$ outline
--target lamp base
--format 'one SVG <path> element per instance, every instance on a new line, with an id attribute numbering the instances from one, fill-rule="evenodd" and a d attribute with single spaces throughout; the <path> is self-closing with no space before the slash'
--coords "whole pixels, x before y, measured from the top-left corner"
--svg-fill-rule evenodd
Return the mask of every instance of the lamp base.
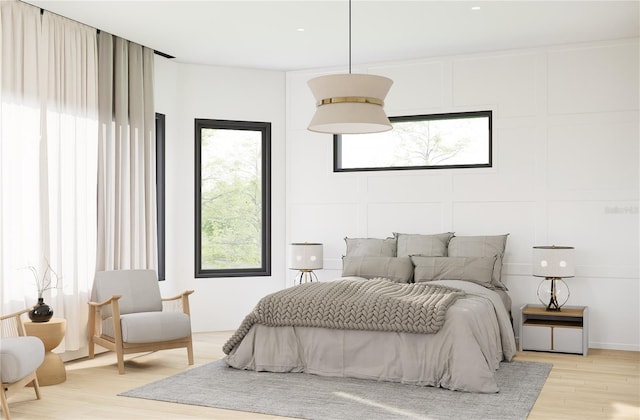
<path id="1" fill-rule="evenodd" d="M 317 275 L 312 271 L 314 270 L 300 270 L 295 279 L 295 284 L 300 284 L 314 281 L 318 282 L 318 280 Z"/>
<path id="2" fill-rule="evenodd" d="M 568 286 L 566 284 L 561 278 L 553 277 L 546 277 L 540 284 L 537 292 L 538 298 L 542 304 L 546 306 L 546 311 L 561 311 L 561 307 L 566 303 L 570 295 Z"/>

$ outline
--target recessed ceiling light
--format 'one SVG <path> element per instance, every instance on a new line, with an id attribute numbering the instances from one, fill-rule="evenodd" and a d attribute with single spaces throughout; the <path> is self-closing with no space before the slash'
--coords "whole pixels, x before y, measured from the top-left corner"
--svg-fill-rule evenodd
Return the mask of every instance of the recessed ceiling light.
<path id="1" fill-rule="evenodd" d="M 476 11 L 481 9 L 481 7 L 479 6 L 474 6 L 470 8 L 472 9 L 470 10 Z"/>
<path id="2" fill-rule="evenodd" d="M 306 30 L 303 28 L 297 28 L 296 30 L 299 32 L 303 32 Z"/>

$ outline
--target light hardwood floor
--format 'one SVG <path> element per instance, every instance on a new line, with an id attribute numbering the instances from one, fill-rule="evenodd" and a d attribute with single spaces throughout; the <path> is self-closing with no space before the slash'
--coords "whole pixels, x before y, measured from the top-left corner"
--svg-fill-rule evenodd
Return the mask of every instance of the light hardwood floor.
<path id="1" fill-rule="evenodd" d="M 114 353 L 99 354 L 94 360 L 84 359 L 66 363 L 67 381 L 61 384 L 41 387 L 42 401 L 35 400 L 33 389 L 25 389 L 10 399 L 10 408 L 13 419 L 159 419 L 274 419 L 279 417 L 122 397 L 117 397 L 119 393 L 180 372 L 188 368 L 186 351 L 181 349 L 138 354 L 126 356 L 126 375 L 118 375 Z M 588 356 L 529 352 L 518 353 L 517 360 L 553 363 L 554 367 L 528 419 L 640 419 L 640 352 L 632 352 L 591 349 Z M 232 332 L 196 333 L 194 339 L 195 367 L 219 359 L 223 356 L 221 347 Z"/>

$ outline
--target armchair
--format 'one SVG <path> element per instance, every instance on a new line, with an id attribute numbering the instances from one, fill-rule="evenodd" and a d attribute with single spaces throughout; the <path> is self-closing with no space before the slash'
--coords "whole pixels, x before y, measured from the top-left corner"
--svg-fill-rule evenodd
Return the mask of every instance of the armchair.
<path id="1" fill-rule="evenodd" d="M 96 272 L 91 299 L 89 303 L 89 358 L 93 359 L 96 344 L 117 353 L 118 374 L 124 374 L 124 354 L 186 347 L 189 365 L 193 365 L 193 352 L 189 305 L 189 296 L 193 289 L 171 298 L 161 298 L 157 277 L 154 270 L 116 270 Z M 178 301 L 182 307 L 182 311 L 163 311 L 163 302 Z"/>
<path id="2" fill-rule="evenodd" d="M 38 337 L 26 336 L 21 316 L 30 310 L 26 309 L 18 312 L 0 317 L 0 364 L 1 387 L 0 396 L 2 411 L 6 419 L 11 419 L 8 404 L 8 397 L 19 389 L 29 384 L 33 385 L 37 399 L 41 399 L 39 385 L 35 370 L 44 362 L 44 345 Z"/>

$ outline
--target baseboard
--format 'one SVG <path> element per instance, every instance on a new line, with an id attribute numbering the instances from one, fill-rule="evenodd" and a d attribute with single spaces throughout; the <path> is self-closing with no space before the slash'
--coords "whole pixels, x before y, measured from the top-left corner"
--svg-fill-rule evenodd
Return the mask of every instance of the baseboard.
<path id="1" fill-rule="evenodd" d="M 609 343 L 589 342 L 589 348 L 600 349 L 614 350 L 631 351 L 640 351 L 640 345 L 625 344 L 615 343 Z"/>
<path id="2" fill-rule="evenodd" d="M 88 357 L 88 347 L 84 347 L 74 351 L 68 351 L 59 354 L 59 355 L 63 362 L 66 362 L 80 359 Z M 96 346 L 95 350 L 95 354 L 99 354 L 110 351 L 99 346 Z"/>

